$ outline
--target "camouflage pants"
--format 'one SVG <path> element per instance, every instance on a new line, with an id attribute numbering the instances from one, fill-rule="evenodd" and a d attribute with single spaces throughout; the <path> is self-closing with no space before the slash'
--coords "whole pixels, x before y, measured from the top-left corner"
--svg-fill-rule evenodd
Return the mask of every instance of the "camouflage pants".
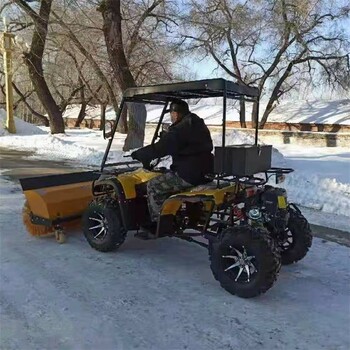
<path id="1" fill-rule="evenodd" d="M 182 191 L 194 186 L 185 181 L 180 177 L 173 172 L 168 172 L 152 179 L 147 183 L 148 205 L 152 222 L 153 221 L 157 221 L 163 203 L 170 195 L 175 194 Z"/>

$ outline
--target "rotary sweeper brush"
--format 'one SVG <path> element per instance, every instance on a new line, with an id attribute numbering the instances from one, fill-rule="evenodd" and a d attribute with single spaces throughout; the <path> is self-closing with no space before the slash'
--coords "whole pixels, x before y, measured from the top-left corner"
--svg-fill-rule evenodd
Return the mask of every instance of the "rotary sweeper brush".
<path id="1" fill-rule="evenodd" d="M 54 233 L 58 242 L 63 243 L 65 240 L 64 228 L 80 225 L 81 217 L 84 212 L 93 198 L 92 189 L 92 183 L 100 176 L 97 173 L 89 171 L 75 173 L 54 175 L 42 176 L 20 179 L 20 183 L 26 199 L 23 209 L 23 221 L 25 226 L 30 233 L 35 236 L 46 236 Z"/>

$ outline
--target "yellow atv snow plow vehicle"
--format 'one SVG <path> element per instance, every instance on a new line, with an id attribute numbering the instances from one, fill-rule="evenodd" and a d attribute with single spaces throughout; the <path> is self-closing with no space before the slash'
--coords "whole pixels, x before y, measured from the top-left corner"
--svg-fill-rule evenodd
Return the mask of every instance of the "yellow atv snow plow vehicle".
<path id="1" fill-rule="evenodd" d="M 273 175 L 278 184 L 292 169 L 271 167 L 272 146 L 258 145 L 258 127 L 255 132 L 255 145 L 226 145 L 226 110 L 228 98 L 256 103 L 256 126 L 258 120 L 259 92 L 256 88 L 243 86 L 221 79 L 211 79 L 190 82 L 133 88 L 125 91 L 118 116 L 113 128 L 107 135 L 106 129 L 103 134 L 110 139 L 99 171 L 59 176 L 61 183 L 57 184 L 54 177 L 27 179 L 22 180 L 23 189 L 29 204 L 31 223 L 54 227 L 60 232 L 64 223 L 83 214 L 83 232 L 89 244 L 97 250 L 105 252 L 117 249 L 124 241 L 128 233 L 144 227 L 152 229 L 153 238 L 176 237 L 208 247 L 211 269 L 214 276 L 228 292 L 246 298 L 253 297 L 267 291 L 274 283 L 282 264 L 291 264 L 303 258 L 311 246 L 312 238 L 309 224 L 295 205 L 288 202 L 286 190 L 266 184 Z M 194 187 L 180 193 L 170 193 L 163 205 L 156 226 L 151 224 L 147 202 L 147 182 L 167 170 L 155 164 L 152 168 L 143 169 L 138 161 L 110 162 L 111 149 L 120 116 L 127 102 L 163 105 L 163 109 L 156 128 L 152 143 L 159 137 L 164 118 L 168 112 L 168 104 L 173 98 L 192 99 L 219 97 L 223 97 L 222 143 L 220 147 L 215 147 L 213 174 L 207 174 L 212 179 L 208 184 Z M 206 241 L 197 239 L 205 237 Z"/>

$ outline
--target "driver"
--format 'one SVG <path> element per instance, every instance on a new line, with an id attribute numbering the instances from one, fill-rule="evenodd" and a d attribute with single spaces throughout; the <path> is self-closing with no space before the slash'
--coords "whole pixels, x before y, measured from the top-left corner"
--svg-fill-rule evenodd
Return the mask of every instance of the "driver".
<path id="1" fill-rule="evenodd" d="M 204 176 L 213 172 L 213 157 L 212 153 L 213 145 L 209 130 L 202 119 L 195 114 L 190 112 L 188 104 L 182 100 L 176 99 L 171 102 L 170 107 L 171 120 L 172 124 L 167 132 L 162 136 L 158 142 L 139 149 L 131 154 L 132 158 L 138 160 L 143 163 L 145 167 L 149 166 L 151 161 L 168 155 L 172 156 L 172 164 L 169 171 L 150 180 L 147 184 L 148 204 L 152 222 L 156 223 L 163 203 L 170 195 L 187 189 L 194 186 L 207 183 L 208 179 Z"/>

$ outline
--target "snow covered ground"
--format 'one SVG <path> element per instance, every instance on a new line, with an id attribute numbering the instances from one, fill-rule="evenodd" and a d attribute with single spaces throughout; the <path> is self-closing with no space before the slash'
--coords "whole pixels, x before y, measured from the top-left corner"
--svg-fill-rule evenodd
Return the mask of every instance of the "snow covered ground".
<path id="1" fill-rule="evenodd" d="M 287 176 L 285 184 L 290 200 L 305 207 L 313 209 L 306 212 L 310 222 L 324 226 L 349 231 L 350 221 L 350 149 L 338 147 L 333 148 L 311 147 L 306 148 L 294 145 L 278 145 L 278 150 L 274 148 L 273 157 L 273 165 L 290 167 L 295 168 L 295 172 Z M 75 165 L 98 167 L 101 162 L 107 143 L 103 138 L 100 131 L 87 129 L 68 129 L 64 135 L 53 135 L 49 134 L 48 128 L 31 125 L 19 119 L 16 119 L 17 135 L 10 135 L 0 126 L 0 146 L 24 150 L 35 150 L 34 158 L 55 160 L 69 160 Z M 253 143 L 253 138 L 238 131 L 229 130 L 227 136 L 227 144 Z M 125 136 L 117 133 L 116 140 L 112 146 L 111 156 L 114 161 L 123 159 L 121 149 Z M 213 133 L 214 143 L 221 144 L 221 134 Z M 146 134 L 146 143 L 151 141 L 153 130 L 148 130 Z M 6 116 L 0 111 L 0 125 Z"/>
<path id="2" fill-rule="evenodd" d="M 105 254 L 91 249 L 79 230 L 68 232 L 68 244 L 58 245 L 53 238 L 38 239 L 28 235 L 21 221 L 21 214 L 24 198 L 19 185 L 0 176 L 0 349 L 12 350 L 26 349 L 112 350 L 116 349 L 171 350 L 221 350 L 286 349 L 311 350 L 328 349 L 347 350 L 350 346 L 350 295 L 349 291 L 350 271 L 349 248 L 316 238 L 307 257 L 296 265 L 283 267 L 274 287 L 261 297 L 247 300 L 232 296 L 223 290 L 211 275 L 206 249 L 177 239 L 166 238 L 155 241 L 140 241 L 130 236 L 118 252 Z M 349 150 L 336 148 L 300 148 L 286 144 L 273 154 L 274 163 L 295 167 L 297 171 L 289 176 L 286 185 L 292 200 L 316 209 L 308 209 L 308 218 L 315 218 L 317 224 L 348 230 L 350 205 Z M 8 135 L 0 126 L 0 147 L 36 151 L 32 157 L 55 160 L 67 160 L 76 166 L 99 166 L 106 144 L 98 130 L 67 130 L 66 135 L 49 135 L 47 128 L 38 128 L 16 119 L 18 135 Z M 238 143 L 252 141 L 241 133 L 229 131 L 228 139 Z M 120 148 L 125 136 L 119 135 L 113 150 L 113 157 L 122 159 Z M 216 133 L 213 138 L 217 143 L 220 137 Z"/>
<path id="3" fill-rule="evenodd" d="M 297 264 L 283 268 L 274 287 L 261 297 L 247 300 L 232 296 L 222 289 L 211 274 L 206 249 L 180 240 L 167 238 L 155 241 L 140 241 L 130 236 L 117 253 L 100 253 L 92 249 L 79 232 L 70 232 L 67 245 L 58 245 L 53 238 L 38 239 L 28 235 L 20 220 L 23 197 L 19 185 L 3 180 L 0 184 L 0 323 L 0 348 L 6 350 L 31 349 L 108 350 L 120 349 L 219 350 L 288 349 L 309 350 L 329 349 L 346 350 L 350 347 L 349 327 L 350 323 L 349 296 L 350 260 L 348 248 L 315 238 L 313 246 L 306 258 Z"/>

